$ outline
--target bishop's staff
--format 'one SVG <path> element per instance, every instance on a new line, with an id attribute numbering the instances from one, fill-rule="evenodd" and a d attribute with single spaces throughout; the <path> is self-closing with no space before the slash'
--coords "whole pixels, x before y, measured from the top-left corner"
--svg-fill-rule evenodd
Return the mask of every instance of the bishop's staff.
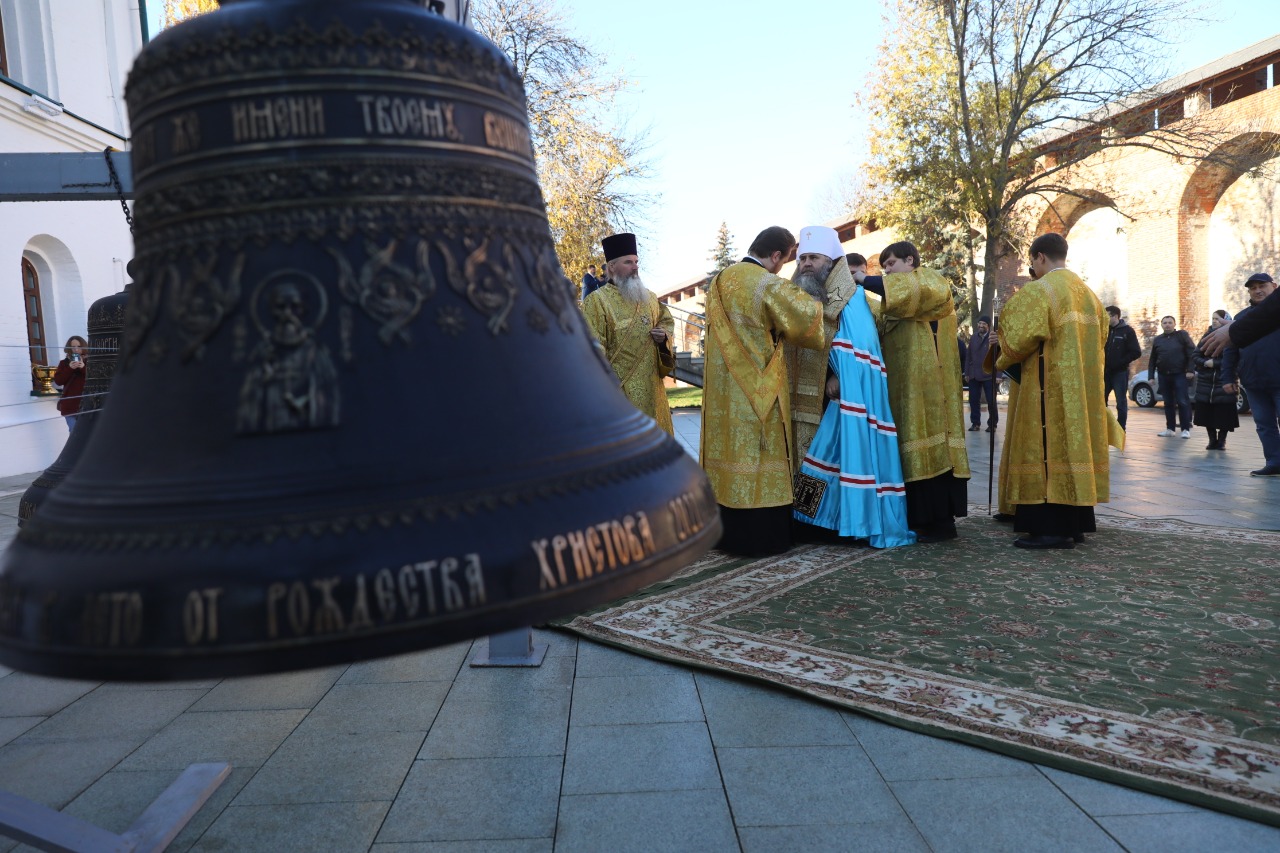
<path id="1" fill-rule="evenodd" d="M 998 337 L 999 303 L 998 288 L 993 294 L 992 310 L 991 335 L 996 337 L 996 341 L 989 344 L 988 353 L 984 361 L 984 368 L 988 367 L 985 362 L 990 362 L 989 373 L 991 386 L 990 405 L 998 411 L 998 405 L 997 394 L 998 388 L 996 364 L 998 360 L 999 348 Z M 994 458 L 995 454 L 996 431 L 993 427 L 989 432 L 988 508 L 988 515 L 993 515 L 993 484 L 995 464 Z"/>

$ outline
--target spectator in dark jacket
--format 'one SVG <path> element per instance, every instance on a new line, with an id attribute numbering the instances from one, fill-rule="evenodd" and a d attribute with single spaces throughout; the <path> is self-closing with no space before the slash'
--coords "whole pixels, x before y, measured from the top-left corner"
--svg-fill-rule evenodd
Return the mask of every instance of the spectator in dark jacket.
<path id="1" fill-rule="evenodd" d="M 1176 330 L 1176 320 L 1171 316 L 1164 316 L 1161 321 L 1162 332 L 1153 342 L 1148 368 L 1149 377 L 1158 374 L 1159 389 L 1164 402 L 1166 422 L 1166 429 L 1157 434 L 1164 437 L 1178 435 L 1175 426 L 1180 425 L 1181 438 L 1190 439 L 1191 413 L 1188 379 L 1194 376 L 1193 357 L 1196 348 L 1186 330 Z M 1178 420 L 1175 425 L 1175 412 Z"/>
<path id="2" fill-rule="evenodd" d="M 1241 323 L 1232 322 L 1225 324 L 1210 334 L 1204 343 L 1204 350 L 1208 356 L 1220 355 L 1227 346 L 1246 347 L 1272 332 L 1280 328 L 1280 294 L 1280 287 L 1261 302 L 1251 307 L 1248 319 Z M 1251 278 L 1257 277 L 1259 281 L 1275 283 L 1267 273 L 1255 273 Z"/>
<path id="3" fill-rule="evenodd" d="M 585 298 L 604 284 L 604 278 L 597 276 L 597 265 L 591 264 L 582 279 L 582 299 L 585 300 Z"/>
<path id="4" fill-rule="evenodd" d="M 1265 463 L 1262 468 L 1251 472 L 1251 476 L 1280 476 L 1280 329 L 1276 329 L 1243 348 L 1229 347 L 1223 354 L 1222 377 L 1225 392 L 1236 394 L 1238 381 L 1246 387 L 1256 428 L 1264 453 Z M 1247 321 L 1250 314 L 1274 298 L 1277 286 L 1268 274 L 1259 273 L 1250 276 L 1246 284 L 1249 290 L 1251 305 L 1239 313 L 1236 323 Z"/>
<path id="5" fill-rule="evenodd" d="M 984 371 L 983 367 L 990 345 L 990 323 L 987 317 L 980 317 L 976 324 L 974 333 L 969 342 L 966 356 L 962 361 L 964 368 L 964 375 L 968 388 L 971 427 L 969 431 L 976 431 L 980 429 L 983 395 L 986 399 L 988 419 L 987 424 L 987 432 L 994 432 L 999 419 L 994 388 L 991 374 Z"/>
<path id="6" fill-rule="evenodd" d="M 1206 428 L 1209 440 L 1206 450 L 1225 450 L 1225 441 L 1227 434 L 1239 426 L 1236 394 L 1226 392 L 1222 375 L 1222 358 L 1207 356 L 1198 346 L 1193 358 L 1196 369 L 1196 377 L 1193 395 L 1193 424 Z M 1232 319 L 1226 311 L 1219 309 L 1213 313 L 1210 330 L 1205 336 Z"/>
<path id="7" fill-rule="evenodd" d="M 1122 319 L 1120 308 L 1113 305 L 1106 308 L 1109 315 L 1110 332 L 1105 348 L 1104 373 L 1106 387 L 1104 393 L 1104 402 L 1113 391 L 1116 398 L 1117 421 L 1123 430 L 1127 426 L 1129 365 L 1141 356 L 1141 349 L 1135 330 Z"/>

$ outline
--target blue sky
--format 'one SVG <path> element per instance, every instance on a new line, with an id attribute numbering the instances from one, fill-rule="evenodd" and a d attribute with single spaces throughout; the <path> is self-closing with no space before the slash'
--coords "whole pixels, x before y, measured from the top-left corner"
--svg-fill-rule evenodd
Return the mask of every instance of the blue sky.
<path id="1" fill-rule="evenodd" d="M 604 2 L 597 0 L 555 0 L 571 31 L 600 51 L 634 85 L 620 98 L 617 121 L 633 131 L 646 130 L 651 177 L 642 188 L 657 201 L 634 224 L 639 238 L 643 278 L 652 289 L 662 292 L 704 272 L 720 221 L 726 221 L 741 253 L 760 229 L 777 223 L 795 230 L 832 216 L 832 186 L 855 172 L 865 153 L 868 132 L 852 105 L 872 66 L 885 24 L 880 0 L 809 0 L 788 4 L 776 0 Z M 1184 43 L 1170 47 L 1168 68 L 1173 75 L 1187 71 L 1280 32 L 1280 4 L 1249 0 L 1220 0 L 1202 13 L 1211 23 L 1183 28 Z M 151 0 L 155 18 L 162 0 Z"/>

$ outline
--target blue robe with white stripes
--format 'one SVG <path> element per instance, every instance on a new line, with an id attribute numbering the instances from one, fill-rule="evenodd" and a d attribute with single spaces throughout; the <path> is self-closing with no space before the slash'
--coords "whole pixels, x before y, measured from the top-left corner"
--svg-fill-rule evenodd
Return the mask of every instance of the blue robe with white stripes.
<path id="1" fill-rule="evenodd" d="M 860 286 L 841 314 L 828 362 L 840 382 L 840 399 L 827 405 L 815 436 L 806 452 L 797 480 L 796 519 L 839 532 L 841 536 L 867 538 L 873 547 L 884 548 L 915 543 L 915 534 L 908 529 L 904 480 L 896 428 L 890 407 L 886 374 L 875 322 L 863 290 Z M 814 516 L 805 515 L 799 495 L 806 491 L 806 477 L 809 495 L 821 493 Z"/>

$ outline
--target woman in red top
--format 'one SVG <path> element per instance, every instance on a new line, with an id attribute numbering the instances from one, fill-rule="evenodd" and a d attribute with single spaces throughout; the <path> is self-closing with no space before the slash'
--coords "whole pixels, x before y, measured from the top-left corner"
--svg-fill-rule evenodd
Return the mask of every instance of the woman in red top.
<path id="1" fill-rule="evenodd" d="M 86 375 L 84 351 L 88 348 L 86 341 L 81 336 L 73 336 L 66 341 L 65 350 L 66 356 L 59 364 L 53 378 L 54 383 L 62 387 L 62 396 L 57 405 L 58 410 L 65 418 L 69 431 L 73 430 L 80 410 Z"/>

